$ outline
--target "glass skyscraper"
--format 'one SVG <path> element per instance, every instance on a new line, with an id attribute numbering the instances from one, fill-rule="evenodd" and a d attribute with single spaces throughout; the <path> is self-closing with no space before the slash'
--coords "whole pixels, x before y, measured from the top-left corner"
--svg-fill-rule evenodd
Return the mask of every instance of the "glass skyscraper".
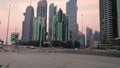
<path id="1" fill-rule="evenodd" d="M 119 39 L 120 37 L 120 0 L 117 0 L 117 9 L 118 21 L 118 33 L 119 31 L 118 35 Z"/>
<path id="2" fill-rule="evenodd" d="M 87 47 L 91 46 L 92 44 L 92 39 L 91 41 L 93 34 L 93 32 L 91 28 L 87 27 L 86 30 L 86 37 Z"/>
<path id="3" fill-rule="evenodd" d="M 56 5 L 55 7 L 53 2 L 51 5 L 50 3 L 49 10 L 49 29 L 48 38 L 50 42 L 52 39 L 52 20 L 53 18 L 56 14 L 57 10 L 57 6 Z"/>
<path id="4" fill-rule="evenodd" d="M 67 15 L 69 20 L 68 31 L 68 39 L 73 41 L 77 41 L 78 34 L 78 30 L 77 17 L 77 8 L 78 10 L 77 5 L 77 0 L 69 0 L 66 4 L 66 15 Z"/>
<path id="5" fill-rule="evenodd" d="M 117 24 L 118 26 L 117 15 L 117 0 L 99 0 L 100 4 L 100 27 L 101 41 L 104 42 L 108 42 L 114 39 L 118 36 L 118 28 Z"/>
<path id="6" fill-rule="evenodd" d="M 53 26 L 52 31 L 52 39 L 55 41 L 67 41 L 68 39 L 68 19 L 65 15 L 61 9 L 59 9 L 58 13 L 54 16 L 52 26 Z"/>
<path id="7" fill-rule="evenodd" d="M 42 19 L 40 20 L 44 19 L 44 22 L 45 26 L 43 28 L 41 27 L 43 29 L 42 33 L 43 31 L 42 35 L 43 33 L 42 38 L 44 38 L 45 42 L 46 40 L 46 35 L 47 31 L 46 33 L 47 29 L 47 1 L 45 0 L 41 0 L 38 2 L 37 9 L 37 17 L 40 17 Z M 40 26 L 39 25 L 39 27 L 40 27 Z M 41 31 L 40 30 L 40 32 L 41 32 Z M 41 34 L 40 33 L 40 35 L 41 35 Z M 43 18 L 42 18 L 42 17 L 43 17 Z"/>
<path id="8" fill-rule="evenodd" d="M 28 6 L 25 13 L 24 12 L 25 20 L 23 21 L 22 30 L 22 42 L 28 42 L 32 40 L 32 35 L 33 31 L 32 33 L 33 29 L 32 31 L 33 27 L 33 23 L 34 13 L 34 8 L 32 6 Z"/>

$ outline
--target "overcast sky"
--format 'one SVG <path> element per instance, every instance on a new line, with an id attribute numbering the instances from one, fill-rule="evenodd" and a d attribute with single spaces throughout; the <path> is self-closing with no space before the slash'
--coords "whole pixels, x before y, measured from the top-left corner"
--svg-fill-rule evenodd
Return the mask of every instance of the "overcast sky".
<path id="1" fill-rule="evenodd" d="M 31 0 L 0 0 L 0 22 L 1 20 L 0 29 L 0 39 L 1 39 L 5 41 L 7 27 L 8 13 L 8 4 L 11 3 L 13 4 L 11 8 L 10 24 L 9 35 L 9 40 L 10 38 L 11 32 L 14 32 L 15 31 L 15 27 L 17 27 L 17 32 L 21 33 L 20 34 L 20 38 L 21 37 L 22 27 L 22 22 L 24 19 L 23 13 L 26 11 L 26 7 L 30 5 L 30 1 Z M 95 30 L 99 31 L 99 0 L 78 0 L 78 16 L 77 20 L 78 18 L 77 22 L 79 25 L 79 31 L 81 31 L 81 24 L 82 20 L 80 19 L 82 19 L 81 15 L 83 14 L 84 15 L 83 19 L 84 27 L 84 33 L 86 33 L 86 28 L 87 26 L 91 28 L 95 31 Z M 56 8 L 60 9 L 58 8 L 62 8 L 65 14 L 66 12 L 66 2 L 69 0 L 47 0 L 48 4 L 49 7 L 50 3 L 53 3 L 59 7 Z M 40 0 L 32 0 L 32 4 L 31 4 L 34 8 L 35 14 L 36 17 L 36 12 L 37 2 Z"/>

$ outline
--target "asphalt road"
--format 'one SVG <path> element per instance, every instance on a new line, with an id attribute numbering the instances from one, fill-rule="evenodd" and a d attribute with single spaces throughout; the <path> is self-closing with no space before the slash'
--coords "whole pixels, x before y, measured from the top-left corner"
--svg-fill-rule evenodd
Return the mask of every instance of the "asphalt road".
<path id="1" fill-rule="evenodd" d="M 22 49 L 23 50 L 18 53 L 18 54 L 15 52 L 0 52 L 0 64 L 4 66 L 2 67 L 5 68 L 7 66 L 9 68 L 120 68 L 120 58 L 113 57 L 101 56 L 92 55 L 76 54 L 62 53 L 58 53 L 50 52 L 49 51 L 53 50 L 57 51 L 54 49 L 49 49 L 51 50 L 47 49 L 48 50 L 44 49 L 49 52 L 45 52 L 43 51 L 45 50 L 41 50 L 44 52 L 39 52 L 38 53 L 38 49 Z"/>

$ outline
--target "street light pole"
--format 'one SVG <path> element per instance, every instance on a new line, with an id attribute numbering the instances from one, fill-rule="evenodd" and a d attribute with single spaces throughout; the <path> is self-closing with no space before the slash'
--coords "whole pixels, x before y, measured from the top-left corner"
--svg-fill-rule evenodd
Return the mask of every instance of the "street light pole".
<path id="1" fill-rule="evenodd" d="M 11 4 L 7 5 L 9 6 L 8 18 L 7 29 L 6 40 L 6 47 L 8 43 L 8 37 L 9 29 L 10 17 L 10 10 Z"/>
<path id="2" fill-rule="evenodd" d="M 83 32 L 83 14 L 81 15 L 82 17 L 82 34 Z"/>

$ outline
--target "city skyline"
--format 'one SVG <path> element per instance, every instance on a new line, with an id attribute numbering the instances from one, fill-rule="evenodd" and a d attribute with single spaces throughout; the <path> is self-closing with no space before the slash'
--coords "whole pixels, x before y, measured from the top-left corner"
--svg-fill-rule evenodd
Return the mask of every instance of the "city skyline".
<path id="1" fill-rule="evenodd" d="M 10 3 L 14 4 L 13 5 L 11 8 L 11 15 L 10 22 L 9 37 L 11 33 L 11 32 L 15 31 L 15 27 L 17 26 L 17 30 L 20 34 L 22 31 L 22 22 L 24 19 L 23 13 L 25 12 L 26 8 L 26 7 L 30 5 L 30 2 L 27 0 L 18 1 L 10 0 L 12 1 L 5 0 L 1 2 L 1 5 L 4 5 L 0 7 L 2 10 L 0 12 L 0 20 L 2 23 L 0 25 L 0 30 L 2 34 L 0 34 L 0 39 L 5 40 L 6 32 L 7 19 L 8 15 L 8 8 L 7 4 Z M 82 13 L 84 15 L 83 19 L 84 27 L 84 32 L 85 34 L 86 26 L 87 26 L 91 27 L 94 31 L 95 30 L 99 31 L 99 5 L 98 1 L 94 0 L 93 1 L 85 0 L 84 1 L 80 0 L 78 2 L 78 16 L 77 20 L 78 18 L 77 22 L 79 25 L 79 31 L 81 31 L 81 24 L 82 20 L 81 20 L 82 18 L 81 17 Z M 66 11 L 66 7 L 65 9 L 66 3 L 68 0 L 63 1 L 57 0 L 58 1 L 54 0 L 46 0 L 48 1 L 48 5 L 49 7 L 50 3 L 55 3 L 53 4 L 57 5 L 58 9 L 61 8 L 62 8 L 65 13 Z M 36 11 L 37 7 L 36 7 L 39 0 L 35 0 L 37 1 L 32 1 L 31 6 L 33 6 L 35 11 L 35 15 L 36 13 Z M 91 23 L 88 25 L 86 24 Z M 95 17 L 97 19 L 94 19 Z M 62 5 L 61 3 L 62 1 Z M 94 18 L 92 18 L 93 16 Z M 48 25 L 48 22 L 47 23 Z M 21 39 L 21 36 L 20 37 Z"/>

